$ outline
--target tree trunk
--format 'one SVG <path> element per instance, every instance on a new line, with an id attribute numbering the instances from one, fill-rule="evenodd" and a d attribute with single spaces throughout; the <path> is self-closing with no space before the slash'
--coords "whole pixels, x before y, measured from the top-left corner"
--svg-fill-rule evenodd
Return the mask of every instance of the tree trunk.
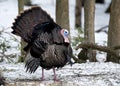
<path id="1" fill-rule="evenodd" d="M 86 42 L 91 43 L 95 43 L 94 27 L 94 23 L 95 9 L 95 0 L 85 0 L 84 3 L 84 13 L 85 11 L 84 16 L 85 16 L 84 19 L 85 17 L 84 21 L 85 19 L 84 25 L 84 29 L 85 27 L 84 32 L 85 42 L 88 43 Z M 88 56 L 90 61 L 96 61 L 95 55 L 95 51 L 94 51 L 91 49 L 89 49 L 88 52 Z"/>
<path id="2" fill-rule="evenodd" d="M 33 5 L 31 4 L 31 0 L 24 0 L 24 4 L 28 6 L 29 6 Z"/>
<path id="3" fill-rule="evenodd" d="M 24 9 L 24 0 L 18 0 L 18 13 L 22 12 Z"/>
<path id="4" fill-rule="evenodd" d="M 63 28 L 70 30 L 69 25 L 69 0 L 56 0 L 56 20 L 57 24 L 58 24 Z"/>
<path id="5" fill-rule="evenodd" d="M 23 40 L 22 38 L 21 40 L 21 56 L 19 58 L 18 62 L 23 62 L 25 57 L 25 53 L 23 49 L 24 48 L 26 44 Z M 23 11 L 24 9 L 24 0 L 18 0 L 18 11 L 19 13 Z"/>
<path id="6" fill-rule="evenodd" d="M 112 0 L 111 8 L 110 19 L 109 25 L 108 36 L 108 47 L 112 47 L 110 48 L 117 46 L 119 46 L 120 44 L 120 39 L 119 41 L 120 35 L 120 0 Z M 107 61 L 119 62 L 119 60 L 114 58 L 113 56 L 108 55 L 107 57 Z M 119 55 L 120 51 L 120 50 L 116 50 L 116 54 L 117 52 Z"/>
<path id="7" fill-rule="evenodd" d="M 75 15 L 75 27 L 78 27 L 76 28 L 81 27 L 81 14 L 82 4 L 82 0 L 76 0 Z"/>

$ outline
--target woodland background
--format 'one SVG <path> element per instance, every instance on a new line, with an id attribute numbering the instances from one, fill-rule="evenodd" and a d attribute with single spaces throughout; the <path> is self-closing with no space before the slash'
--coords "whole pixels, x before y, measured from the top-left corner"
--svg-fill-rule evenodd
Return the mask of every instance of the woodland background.
<path id="1" fill-rule="evenodd" d="M 51 17 L 60 25 L 64 28 L 68 29 L 70 31 L 71 39 L 71 44 L 73 48 L 74 58 L 72 59 L 75 63 L 71 68 L 68 64 L 62 69 L 58 70 L 58 74 L 60 79 L 63 81 L 65 80 L 68 85 L 69 81 L 72 85 L 74 82 L 76 86 L 78 85 L 87 86 L 88 83 L 92 86 L 101 86 L 101 84 L 103 84 L 102 86 L 119 86 L 120 84 L 119 80 L 120 80 L 119 76 L 120 70 L 119 72 L 120 64 L 119 66 L 120 58 L 119 54 L 120 52 L 120 42 L 119 38 L 120 34 L 120 4 L 120 0 L 102 0 L 98 3 L 96 2 L 100 0 L 48 0 L 43 0 L 45 1 L 39 0 L 30 0 L 32 1 L 26 0 L 0 0 L 1 7 L 0 12 L 1 17 L 0 24 L 0 64 L 1 76 L 3 76 L 4 77 L 6 82 L 12 82 L 17 80 L 17 82 L 21 80 L 23 80 L 21 81 L 27 80 L 27 82 L 32 81 L 39 80 L 40 76 L 36 76 L 36 75 L 40 75 L 42 74 L 38 72 L 42 69 L 40 67 L 36 73 L 36 74 L 31 75 L 27 73 L 25 73 L 24 64 L 24 58 L 25 52 L 22 50 L 24 43 L 20 38 L 10 33 L 12 32 L 11 27 L 14 20 L 18 14 L 24 10 L 36 5 L 40 6 L 49 13 L 50 13 Z M 47 80 L 51 80 L 51 70 L 47 72 L 46 71 L 47 79 Z M 45 85 L 46 82 L 41 83 Z M 112 79 L 117 78 L 114 80 Z M 63 74 L 60 73 L 62 72 Z M 98 80 L 95 79 L 97 78 Z M 72 80 L 75 79 L 74 81 Z"/>

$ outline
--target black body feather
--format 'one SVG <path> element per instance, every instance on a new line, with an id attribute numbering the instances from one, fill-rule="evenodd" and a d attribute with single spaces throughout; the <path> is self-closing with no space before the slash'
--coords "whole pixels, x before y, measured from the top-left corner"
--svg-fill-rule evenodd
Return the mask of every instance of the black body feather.
<path id="1" fill-rule="evenodd" d="M 34 7 L 30 9 L 25 11 L 22 13 L 16 18 L 14 23 L 13 24 L 13 28 L 12 26 L 13 32 L 11 33 L 21 36 L 24 41 L 28 43 L 26 47 L 23 49 L 27 52 L 26 59 L 26 64 L 25 66 L 27 70 L 25 70 L 31 72 L 29 73 L 34 73 L 39 66 L 40 66 L 45 69 L 49 69 L 53 67 L 63 67 L 67 62 L 71 62 L 69 63 L 72 64 L 70 56 L 71 58 L 72 54 L 72 49 L 69 43 L 65 43 L 64 40 L 63 36 L 60 33 L 60 32 L 62 28 L 54 22 L 52 18 L 44 11 L 39 7 Z"/>

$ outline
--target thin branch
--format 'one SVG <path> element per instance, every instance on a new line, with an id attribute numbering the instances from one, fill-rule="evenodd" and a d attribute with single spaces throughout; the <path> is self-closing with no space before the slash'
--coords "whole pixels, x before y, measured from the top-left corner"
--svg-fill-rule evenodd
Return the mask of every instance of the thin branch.
<path id="1" fill-rule="evenodd" d="M 85 43 L 83 44 L 79 44 L 76 48 L 77 51 L 80 47 L 81 48 L 92 49 L 101 51 L 106 52 L 111 55 L 115 56 L 115 57 L 120 59 L 120 57 L 116 52 L 114 49 L 108 47 L 95 44 L 91 43 Z"/>
<path id="2" fill-rule="evenodd" d="M 105 25 L 107 26 L 102 27 L 94 32 L 100 33 L 98 32 L 105 32 L 107 34 L 108 33 L 105 29 L 109 27 L 109 25 Z"/>

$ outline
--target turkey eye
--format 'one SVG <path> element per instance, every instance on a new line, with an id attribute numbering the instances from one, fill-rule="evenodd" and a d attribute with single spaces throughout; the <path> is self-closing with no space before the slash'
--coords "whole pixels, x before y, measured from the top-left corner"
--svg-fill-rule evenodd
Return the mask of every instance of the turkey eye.
<path id="1" fill-rule="evenodd" d="M 64 30 L 64 35 L 66 36 L 70 35 L 69 34 L 68 30 Z"/>

